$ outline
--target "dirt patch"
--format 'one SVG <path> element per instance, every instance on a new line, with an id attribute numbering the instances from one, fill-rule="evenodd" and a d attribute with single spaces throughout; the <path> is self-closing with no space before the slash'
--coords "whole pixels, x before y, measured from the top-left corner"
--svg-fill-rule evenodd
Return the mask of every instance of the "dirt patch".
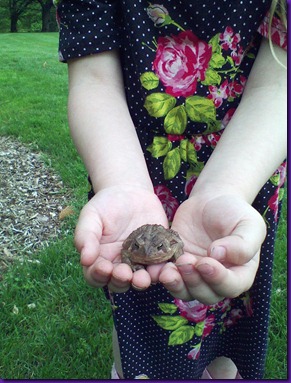
<path id="1" fill-rule="evenodd" d="M 9 137 L 0 137 L 0 273 L 17 257 L 22 257 L 25 255 L 29 255 L 42 248 L 48 245 L 49 241 L 53 240 L 60 235 L 62 222 L 58 215 L 67 207 L 70 198 L 70 192 L 65 188 L 61 179 L 52 169 L 47 166 L 41 158 L 41 154 L 33 150 L 30 145 L 24 145 L 18 141 Z"/>

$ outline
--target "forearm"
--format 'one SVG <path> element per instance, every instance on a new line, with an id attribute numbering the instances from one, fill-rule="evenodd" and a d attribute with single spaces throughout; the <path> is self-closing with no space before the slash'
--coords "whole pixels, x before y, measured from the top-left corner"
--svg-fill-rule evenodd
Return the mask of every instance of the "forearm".
<path id="1" fill-rule="evenodd" d="M 124 184 L 139 186 L 151 190 L 152 186 L 148 173 L 143 154 L 128 109 L 124 92 L 121 72 L 116 52 L 106 52 L 69 63 L 69 102 L 68 109 L 71 134 L 78 151 L 84 162 L 93 184 L 94 190 L 99 190 L 103 188 Z"/>
<path id="2" fill-rule="evenodd" d="M 240 195 L 247 201 L 251 203 L 261 188 L 284 159 L 286 155 L 287 144 L 287 94 L 286 87 L 287 82 L 285 70 L 275 62 L 269 50 L 268 43 L 264 41 L 248 80 L 242 100 L 232 119 L 226 128 L 218 144 L 200 176 L 194 188 L 192 193 L 222 193 L 232 193 Z M 283 61 L 285 54 L 279 47 L 277 53 Z"/>

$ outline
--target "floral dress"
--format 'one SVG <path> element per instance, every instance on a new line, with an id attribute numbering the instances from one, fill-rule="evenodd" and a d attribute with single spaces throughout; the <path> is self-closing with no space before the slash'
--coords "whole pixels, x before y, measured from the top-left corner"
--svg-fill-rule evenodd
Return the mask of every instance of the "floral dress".
<path id="1" fill-rule="evenodd" d="M 255 59 L 262 36 L 267 37 L 269 0 L 227 0 L 175 1 L 165 0 L 158 4 L 143 1 L 126 1 L 64 0 L 58 3 L 58 19 L 60 27 L 60 60 L 65 62 L 70 59 L 118 48 L 121 56 L 128 106 L 140 140 L 154 187 L 155 192 L 160 199 L 171 223 L 178 207 L 189 195 L 194 184 L 240 102 L 247 79 Z M 231 357 L 244 379 L 260 379 L 263 375 L 267 344 L 275 233 L 278 221 L 286 166 L 285 161 L 261 190 L 253 205 L 263 216 L 267 224 L 268 234 L 263 245 L 260 265 L 254 284 L 249 291 L 234 299 L 226 299 L 214 305 L 204 305 L 196 300 L 188 302 L 173 298 L 161 284 L 153 285 L 145 291 L 130 290 L 121 294 L 108 294 L 112 304 L 114 321 L 118 334 L 124 377 L 130 379 L 140 376 L 151 379 L 198 379 L 211 361 L 218 356 Z M 272 26 L 272 36 L 274 43 L 286 48 L 286 32 L 276 17 Z"/>

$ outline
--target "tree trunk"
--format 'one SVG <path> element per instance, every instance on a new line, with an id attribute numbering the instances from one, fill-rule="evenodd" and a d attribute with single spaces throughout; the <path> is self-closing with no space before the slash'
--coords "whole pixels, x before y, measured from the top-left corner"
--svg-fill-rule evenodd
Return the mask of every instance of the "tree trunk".
<path id="1" fill-rule="evenodd" d="M 17 28 L 18 16 L 17 14 L 11 14 L 10 21 L 10 32 L 15 33 L 17 32 Z"/>
<path id="2" fill-rule="evenodd" d="M 53 3 L 51 2 L 45 4 L 41 4 L 42 10 L 42 32 L 49 32 L 50 30 L 50 25 L 49 27 L 50 19 L 50 11 L 53 5 Z"/>

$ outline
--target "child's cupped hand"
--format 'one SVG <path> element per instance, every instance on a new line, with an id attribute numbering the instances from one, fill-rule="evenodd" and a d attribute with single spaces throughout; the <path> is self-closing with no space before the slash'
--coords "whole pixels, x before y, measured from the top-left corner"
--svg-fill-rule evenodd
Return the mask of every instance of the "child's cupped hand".
<path id="1" fill-rule="evenodd" d="M 89 284 L 95 287 L 107 286 L 112 292 L 125 292 L 132 286 L 138 289 L 146 289 L 152 283 L 161 281 L 173 296 L 187 301 L 196 299 L 206 304 L 216 303 L 225 297 L 235 297 L 248 290 L 253 283 L 259 263 L 260 248 L 266 233 L 266 226 L 260 214 L 249 204 L 237 196 L 228 195 L 215 197 L 206 201 L 197 196 L 191 197 L 178 208 L 173 221 L 172 228 L 179 233 L 185 244 L 184 253 L 175 263 L 150 266 L 146 269 L 133 272 L 127 264 L 121 262 L 120 252 L 123 242 L 133 230 L 145 224 L 160 224 L 167 228 L 168 222 L 162 206 L 157 196 L 148 190 L 125 186 L 104 189 L 97 193 L 82 209 L 76 229 L 75 236 L 76 249 L 80 252 L 85 278 Z"/>
<path id="2" fill-rule="evenodd" d="M 75 233 L 75 245 L 81 256 L 81 264 L 83 265 L 85 278 L 89 284 L 95 287 L 102 287 L 107 285 L 110 290 L 114 292 L 124 292 L 128 290 L 131 285 L 138 289 L 146 289 L 152 282 L 157 280 L 159 268 L 152 267 L 152 272 L 145 270 L 132 271 L 128 264 L 122 263 L 120 253 L 123 242 L 131 232 L 144 224 L 160 224 L 167 227 L 168 223 L 166 215 L 162 206 L 158 198 L 153 192 L 140 188 L 128 186 L 118 186 L 100 190 L 84 207 L 81 212 L 77 225 Z"/>
<path id="3" fill-rule="evenodd" d="M 254 282 L 259 263 L 260 248 L 266 235 L 266 225 L 260 214 L 248 203 L 238 196 L 230 195 L 221 195 L 207 200 L 196 196 L 191 197 L 178 207 L 172 226 L 174 230 L 178 231 L 184 242 L 185 253 L 177 260 L 176 264 L 170 263 L 166 264 L 159 275 L 159 279 L 174 297 L 189 301 L 196 299 L 205 304 L 213 304 L 226 297 L 235 297 L 248 290 Z"/>

